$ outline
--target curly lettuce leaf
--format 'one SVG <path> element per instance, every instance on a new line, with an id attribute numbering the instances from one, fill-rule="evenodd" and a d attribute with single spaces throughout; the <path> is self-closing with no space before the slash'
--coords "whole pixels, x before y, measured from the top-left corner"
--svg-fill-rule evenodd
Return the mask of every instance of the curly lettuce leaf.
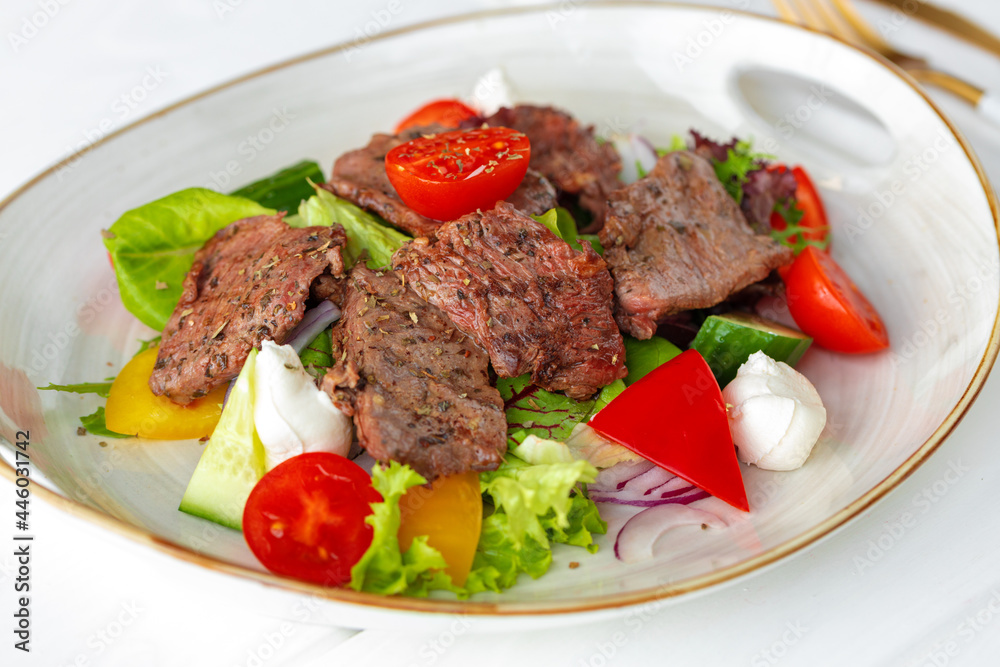
<path id="1" fill-rule="evenodd" d="M 251 200 L 221 194 L 204 188 L 189 188 L 125 212 L 104 235 L 104 243 L 112 258 L 123 303 L 128 310 L 145 324 L 156 330 L 162 330 L 180 298 L 183 281 L 193 262 L 193 256 L 216 231 L 237 220 L 276 212 Z"/>
<path id="2" fill-rule="evenodd" d="M 368 549 L 353 567 L 349 586 L 355 590 L 390 595 L 425 596 L 432 590 L 441 589 L 461 592 L 460 588 L 454 586 L 444 570 L 447 564 L 440 552 L 428 545 L 426 536 L 415 538 L 406 552 L 401 552 L 397 536 L 400 525 L 399 501 L 409 488 L 426 483 L 426 479 L 407 466 L 394 461 L 386 468 L 376 466 L 372 473 L 372 482 L 383 498 L 383 502 L 371 504 L 373 514 L 366 518 L 366 522 L 373 527 L 373 540 Z"/>
<path id="3" fill-rule="evenodd" d="M 510 536 L 514 546 L 521 547 L 530 536 L 543 547 L 549 547 L 549 536 L 540 519 L 553 512 L 555 525 L 563 528 L 569 525 L 568 515 L 572 504 L 571 493 L 578 484 L 592 483 L 596 479 L 597 469 L 586 461 L 578 460 L 568 463 L 531 465 L 515 456 L 510 456 L 498 470 L 480 474 L 480 481 L 483 492 L 490 495 L 498 512 L 504 512 L 508 517 Z"/>
<path id="4" fill-rule="evenodd" d="M 483 520 L 482 531 L 471 571 L 465 583 L 465 595 L 488 591 L 499 593 L 515 584 L 520 573 L 525 572 L 535 580 L 547 572 L 552 562 L 551 549 L 544 547 L 530 537 L 519 546 L 515 544 L 509 524 L 509 518 L 505 513 L 497 512 Z"/>
<path id="5" fill-rule="evenodd" d="M 407 241 L 411 240 L 411 237 L 388 226 L 377 217 L 321 188 L 315 188 L 315 194 L 299 206 L 299 216 L 306 226 L 327 226 L 336 223 L 344 227 L 347 238 L 347 244 L 343 251 L 344 262 L 347 267 L 353 266 L 364 251 L 368 252 L 367 264 L 369 268 L 376 269 L 390 265 L 392 254 Z"/>

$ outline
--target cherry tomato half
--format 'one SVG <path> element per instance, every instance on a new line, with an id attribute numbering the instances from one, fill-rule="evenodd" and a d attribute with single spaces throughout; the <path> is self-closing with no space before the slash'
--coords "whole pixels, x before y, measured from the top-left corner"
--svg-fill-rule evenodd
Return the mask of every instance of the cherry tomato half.
<path id="1" fill-rule="evenodd" d="M 820 346 L 834 351 L 850 353 L 865 353 L 885 349 L 889 344 L 886 328 L 876 310 L 839 265 L 828 254 L 809 245 L 798 255 L 785 275 L 786 296 L 790 313 L 798 326 Z"/>
<path id="2" fill-rule="evenodd" d="M 395 130 L 396 134 L 413 127 L 419 127 L 438 124 L 448 128 L 458 127 L 462 121 L 476 116 L 478 112 L 467 105 L 456 99 L 440 99 L 429 103 L 421 107 L 399 122 Z"/>
<path id="3" fill-rule="evenodd" d="M 435 481 L 430 488 L 422 486 L 410 488 L 400 500 L 401 521 L 398 536 L 401 551 L 408 549 L 413 539 L 424 535 L 428 536 L 428 544 L 440 552 L 448 564 L 446 571 L 456 585 L 464 585 L 472 566 L 481 531 L 483 507 L 478 473 L 470 472 L 441 478 Z"/>
<path id="4" fill-rule="evenodd" d="M 422 215 L 438 220 L 453 220 L 478 209 L 492 209 L 497 201 L 505 199 L 517 189 L 527 170 L 530 159 L 530 143 L 526 135 L 509 128 L 493 127 L 477 129 L 448 131 L 427 137 L 420 137 L 391 149 L 385 159 L 387 176 L 404 203 Z"/>
<path id="5" fill-rule="evenodd" d="M 372 512 L 370 503 L 382 501 L 382 496 L 372 487 L 369 475 L 356 464 L 336 454 L 321 452 L 298 455 L 276 466 L 256 484 L 246 503 L 243 516 L 243 532 L 249 547 L 262 564 L 272 572 L 330 586 L 342 585 L 350 581 L 352 568 L 371 544 L 374 529 L 364 521 Z"/>
<path id="6" fill-rule="evenodd" d="M 807 172 L 799 166 L 794 166 L 792 171 L 797 183 L 795 195 L 796 205 L 804 213 L 797 225 L 810 231 L 803 231 L 804 240 L 821 243 L 828 242 L 829 228 L 826 212 L 822 202 Z M 787 227 L 787 222 L 781 214 L 776 211 L 771 214 L 770 223 L 773 230 L 782 231 Z M 769 171 L 783 172 L 788 170 L 787 166 L 779 164 L 768 166 Z M 789 242 L 795 243 L 800 239 L 792 237 Z"/>

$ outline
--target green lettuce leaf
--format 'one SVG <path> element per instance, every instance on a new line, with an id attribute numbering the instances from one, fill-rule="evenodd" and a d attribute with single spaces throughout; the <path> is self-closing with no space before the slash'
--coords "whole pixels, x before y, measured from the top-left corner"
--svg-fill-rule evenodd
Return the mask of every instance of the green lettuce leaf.
<path id="1" fill-rule="evenodd" d="M 57 385 L 51 383 L 44 387 L 38 387 L 39 390 L 54 391 L 81 394 L 95 394 L 102 397 L 107 398 L 113 381 L 98 382 L 82 383 L 67 385 Z"/>
<path id="2" fill-rule="evenodd" d="M 484 519 L 480 538 L 472 568 L 465 584 L 465 595 L 488 591 L 498 593 L 514 585 L 520 573 L 525 572 L 535 580 L 546 573 L 552 562 L 552 551 L 529 537 L 519 546 L 514 543 L 508 517 L 505 513 L 497 512 Z"/>
<path id="3" fill-rule="evenodd" d="M 315 161 L 304 160 L 272 175 L 243 187 L 230 194 L 252 200 L 266 207 L 280 211 L 295 212 L 302 201 L 312 196 L 313 190 L 311 182 L 316 181 L 321 182 L 325 180 L 321 169 Z"/>
<path id="4" fill-rule="evenodd" d="M 80 418 L 81 423 L 88 432 L 99 437 L 122 438 L 130 437 L 130 436 L 112 431 L 107 428 L 105 418 L 105 407 L 98 407 L 94 413 L 84 416 Z"/>
<path id="5" fill-rule="evenodd" d="M 761 168 L 762 162 L 773 157 L 767 154 L 752 151 L 752 141 L 744 140 L 736 143 L 735 147 L 728 149 L 726 160 L 722 161 L 713 159 L 712 162 L 717 176 L 727 191 L 737 203 L 741 203 L 744 195 L 743 186 L 748 180 L 748 172 Z"/>
<path id="6" fill-rule="evenodd" d="M 605 407 L 618 396 L 625 391 L 626 385 L 623 380 L 619 379 L 608 385 L 603 388 L 597 398 L 593 409 L 592 414 L 595 414 Z"/>
<path id="7" fill-rule="evenodd" d="M 530 434 L 550 440 L 563 441 L 568 437 L 576 424 L 586 419 L 593 411 L 595 404 L 594 400 L 577 401 L 559 393 L 549 392 L 532 384 L 530 375 L 526 374 L 515 378 L 500 378 L 497 382 L 497 387 L 505 403 L 509 445 L 513 449 Z"/>
<path id="8" fill-rule="evenodd" d="M 236 220 L 276 212 L 250 200 L 221 194 L 203 188 L 189 188 L 124 213 L 105 234 L 104 243 L 113 261 L 123 304 L 138 319 L 153 329 L 162 330 L 178 302 L 182 289 L 182 282 L 192 263 L 194 254 L 215 232 Z"/>
<path id="9" fill-rule="evenodd" d="M 427 481 L 408 466 L 394 461 L 386 468 L 376 466 L 372 474 L 373 487 L 384 497 L 381 503 L 372 503 L 373 514 L 365 519 L 373 528 L 373 539 L 369 548 L 352 568 L 349 586 L 355 590 L 391 595 L 426 596 L 430 590 L 442 589 L 460 593 L 461 589 L 453 585 L 450 578 L 443 570 L 447 565 L 441 553 L 427 544 L 427 537 L 415 538 L 407 551 L 401 552 L 397 536 L 400 524 L 399 500 L 409 488 L 423 484 Z"/>
<path id="10" fill-rule="evenodd" d="M 388 226 L 375 216 L 323 189 L 316 188 L 314 195 L 299 206 L 299 216 L 306 226 L 328 226 L 336 222 L 344 227 L 348 243 L 342 252 L 346 267 L 352 267 L 365 250 L 368 254 L 367 264 L 369 268 L 375 269 L 387 266 L 391 263 L 392 254 L 411 237 Z"/>
<path id="11" fill-rule="evenodd" d="M 594 541 L 593 534 L 605 534 L 607 530 L 607 524 L 601 518 L 596 504 L 584 495 L 578 493 L 571 496 L 571 502 L 565 525 L 560 523 L 555 512 L 551 512 L 540 518 L 541 523 L 547 534 L 552 541 L 582 547 L 591 553 L 596 553 L 599 547 Z"/>
<path id="12" fill-rule="evenodd" d="M 333 364 L 331 330 L 328 328 L 317 335 L 299 355 L 305 370 L 316 379 L 321 378 Z"/>
<path id="13" fill-rule="evenodd" d="M 568 463 L 532 465 L 512 455 L 496 471 L 481 473 L 480 482 L 483 492 L 491 496 L 497 511 L 508 515 L 508 527 L 513 545 L 521 548 L 529 536 L 544 547 L 549 547 L 548 533 L 540 520 L 551 512 L 554 514 L 553 521 L 562 529 L 569 525 L 568 515 L 572 504 L 570 493 L 580 483 L 592 483 L 596 478 L 598 470 L 586 461 L 578 460 Z"/>
<path id="14" fill-rule="evenodd" d="M 659 366 L 680 354 L 681 350 L 664 338 L 654 336 L 647 340 L 638 340 L 628 336 L 624 336 L 624 340 L 626 352 L 626 361 L 629 373 L 624 382 L 627 386 L 637 381 Z"/>

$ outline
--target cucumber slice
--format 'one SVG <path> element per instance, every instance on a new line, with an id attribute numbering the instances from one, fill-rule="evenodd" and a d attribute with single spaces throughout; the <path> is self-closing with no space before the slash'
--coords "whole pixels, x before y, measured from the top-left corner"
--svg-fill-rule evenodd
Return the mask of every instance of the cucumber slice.
<path id="1" fill-rule="evenodd" d="M 253 419 L 254 394 L 253 385 L 256 350 L 252 350 L 229 396 L 222 414 L 190 480 L 179 507 L 181 511 L 241 531 L 243 510 L 250 492 L 265 472 L 265 455 L 263 446 L 256 432 Z"/>
<path id="2" fill-rule="evenodd" d="M 269 177 L 250 184 L 231 193 L 232 195 L 247 198 L 269 208 L 294 213 L 302 200 L 310 198 L 314 194 L 314 190 L 307 179 L 320 184 L 325 180 L 318 164 L 312 161 L 305 160 L 284 169 Z"/>
<path id="3" fill-rule="evenodd" d="M 796 330 L 751 314 L 739 312 L 734 312 L 723 315 L 710 315 L 703 323 L 690 347 L 702 354 L 722 388 L 736 376 L 738 368 L 755 352 L 762 351 L 770 358 L 794 366 L 810 346 L 812 338 Z"/>

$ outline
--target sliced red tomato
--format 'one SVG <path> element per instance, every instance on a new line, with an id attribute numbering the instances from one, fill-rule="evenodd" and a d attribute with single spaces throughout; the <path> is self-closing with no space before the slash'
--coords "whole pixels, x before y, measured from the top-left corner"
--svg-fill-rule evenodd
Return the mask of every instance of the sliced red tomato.
<path id="1" fill-rule="evenodd" d="M 345 458 L 331 453 L 308 453 L 296 456 L 276 466 L 256 484 L 246 503 L 243 516 L 243 532 L 249 547 L 264 566 L 276 573 L 330 586 L 342 585 L 350 581 L 351 570 L 371 544 L 374 529 L 364 521 L 372 512 L 370 503 L 383 501 L 381 495 L 372 487 L 370 477 L 362 468 Z"/>
<path id="2" fill-rule="evenodd" d="M 795 226 L 803 229 L 801 235 L 794 235 L 788 239 L 790 245 L 800 247 L 809 241 L 811 245 L 818 245 L 825 249 L 829 242 L 829 229 L 828 220 L 825 209 L 816 189 L 806 171 L 798 165 L 791 170 L 796 180 L 795 204 L 802 213 L 802 217 Z M 787 228 L 788 224 L 784 216 L 775 210 L 771 215 L 770 222 L 773 231 L 783 231 Z M 782 173 L 788 170 L 788 166 L 781 164 L 768 166 L 768 171 L 774 171 Z"/>
<path id="3" fill-rule="evenodd" d="M 404 203 L 422 215 L 438 220 L 452 220 L 478 209 L 492 209 L 497 201 L 505 199 L 517 189 L 527 170 L 530 159 L 530 143 L 526 135 L 509 128 L 495 127 L 469 130 L 455 130 L 418 138 L 393 148 L 385 157 L 387 176 Z"/>
<path id="4" fill-rule="evenodd" d="M 447 128 L 454 128 L 459 126 L 462 121 L 477 116 L 477 111 L 457 99 L 439 99 L 431 102 L 421 107 L 399 122 L 395 130 L 396 134 L 412 127 L 418 127 L 439 124 Z"/>
<path id="5" fill-rule="evenodd" d="M 846 273 L 829 254 L 809 245 L 801 252 L 783 277 L 786 285 L 786 297 L 790 313 L 801 330 L 813 338 L 816 344 L 834 351 L 850 353 L 867 353 L 887 348 L 889 344 L 886 328 L 875 308 L 862 293 Z"/>
<path id="6" fill-rule="evenodd" d="M 596 431 L 742 511 L 750 511 L 721 390 L 710 368 L 702 356 L 696 350 L 688 350 L 661 365 L 633 384 L 595 415 L 589 424 Z"/>

